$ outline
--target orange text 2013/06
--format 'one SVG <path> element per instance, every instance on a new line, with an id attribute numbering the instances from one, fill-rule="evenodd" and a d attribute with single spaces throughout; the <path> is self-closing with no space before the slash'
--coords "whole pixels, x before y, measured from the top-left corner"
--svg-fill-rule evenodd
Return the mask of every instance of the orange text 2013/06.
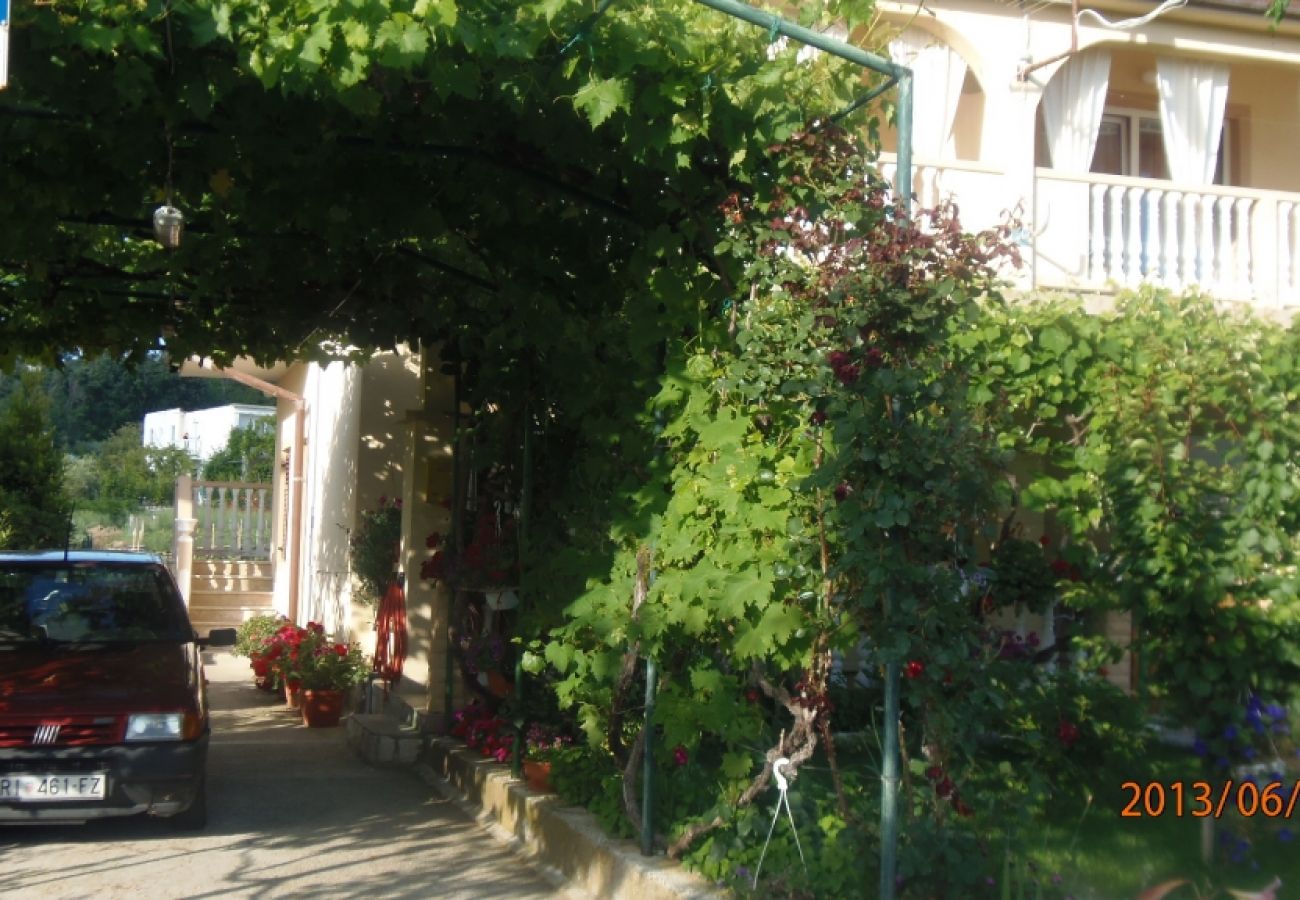
<path id="1" fill-rule="evenodd" d="M 1202 781 L 1144 782 L 1131 781 L 1120 784 L 1126 800 L 1120 812 L 1121 818 L 1135 818 L 1167 816 L 1220 818 L 1227 812 L 1234 811 L 1245 817 L 1291 818 L 1300 794 L 1300 782 L 1287 785 L 1277 782 L 1261 786 L 1254 781 L 1227 779 L 1221 782 Z"/>

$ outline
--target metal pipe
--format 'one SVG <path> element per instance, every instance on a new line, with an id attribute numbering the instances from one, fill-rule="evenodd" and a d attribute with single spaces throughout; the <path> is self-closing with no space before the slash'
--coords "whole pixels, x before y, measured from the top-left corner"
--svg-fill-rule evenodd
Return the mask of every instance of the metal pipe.
<path id="1" fill-rule="evenodd" d="M 523 436 L 521 486 L 517 532 L 517 551 L 521 564 L 526 550 L 527 527 L 531 504 L 531 467 L 532 443 L 531 404 L 526 400 L 524 404 L 524 431 Z M 524 672 L 521 652 L 516 652 L 514 673 L 515 729 L 512 770 L 514 777 L 521 777 L 523 768 L 524 738 L 523 727 L 525 723 L 523 712 L 524 684 Z M 525 595 L 521 578 L 516 590 L 521 609 Z"/>
<path id="2" fill-rule="evenodd" d="M 453 464 L 451 510 L 451 535 L 446 552 L 454 560 L 459 560 L 462 541 L 461 537 L 463 497 L 461 493 L 462 451 L 463 440 L 460 433 L 461 417 L 461 381 L 460 362 L 457 360 L 453 381 Z M 446 614 L 446 650 L 444 672 L 444 727 L 449 734 L 451 728 L 454 702 L 454 663 L 455 647 L 453 631 L 453 621 L 457 600 L 454 570 L 453 576 L 447 585 L 448 594 Z"/>
<path id="3" fill-rule="evenodd" d="M 912 184 L 913 75 L 911 69 L 890 62 L 837 39 L 824 35 L 734 0 L 694 0 L 708 7 L 767 29 L 772 35 L 781 34 L 895 79 L 898 90 L 898 146 L 896 195 L 898 208 L 905 219 L 910 216 Z M 880 897 L 884 900 L 893 900 L 895 893 L 896 853 L 898 831 L 897 800 L 899 781 L 898 766 L 899 668 L 898 661 L 886 665 L 885 686 L 885 732 L 881 779 L 882 783 L 880 871 Z M 892 608 L 892 599 L 887 593 L 885 613 L 887 622 Z M 647 702 L 647 728 L 649 724 L 650 706 Z M 643 828 L 643 849 L 647 830 Z M 647 698 L 651 689 L 647 683 Z M 649 745 L 647 740 L 647 767 Z"/>
<path id="4" fill-rule="evenodd" d="M 907 69 L 838 39 L 795 24 L 775 15 L 734 0 L 694 0 L 696 2 L 763 28 L 774 34 L 781 34 L 841 58 L 892 77 L 899 77 Z"/>
<path id="5" fill-rule="evenodd" d="M 645 709 L 642 772 L 643 781 L 641 837 L 641 853 L 645 856 L 654 856 L 654 829 L 653 824 L 654 814 L 654 716 L 657 685 L 657 667 L 654 658 L 647 658 L 646 667 Z"/>
<path id="6" fill-rule="evenodd" d="M 1071 0 L 1071 37 L 1070 46 L 1068 50 L 1036 62 L 1027 63 L 1019 67 L 1017 73 L 1017 80 L 1022 82 L 1027 81 L 1030 73 L 1038 69 L 1074 55 L 1078 52 L 1078 28 L 1079 6 L 1078 0 Z"/>
<path id="7" fill-rule="evenodd" d="M 879 898 L 891 900 L 895 897 L 898 829 L 899 753 L 899 716 L 900 670 L 899 661 L 895 659 L 886 664 L 884 691 L 884 737 L 882 751 L 881 781 L 882 785 L 880 871 Z M 912 172 L 911 141 L 913 114 L 913 80 L 911 71 L 907 70 L 898 78 L 898 101 L 897 112 L 899 139 L 897 166 L 898 185 L 897 190 L 898 205 L 904 219 L 910 217 Z M 893 588 L 886 591 L 884 610 L 884 623 L 889 627 L 894 605 Z M 901 421 L 903 412 L 895 402 L 891 416 L 896 427 Z"/>

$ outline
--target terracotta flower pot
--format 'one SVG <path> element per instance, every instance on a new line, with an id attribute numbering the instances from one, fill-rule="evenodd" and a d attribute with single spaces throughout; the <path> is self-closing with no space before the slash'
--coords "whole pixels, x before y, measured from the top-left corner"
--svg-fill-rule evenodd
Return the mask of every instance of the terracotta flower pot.
<path id="1" fill-rule="evenodd" d="M 524 777 L 529 787 L 537 792 L 548 793 L 554 792 L 550 781 L 551 761 L 523 760 Z"/>
<path id="2" fill-rule="evenodd" d="M 343 709 L 345 692 L 341 690 L 316 690 L 309 689 L 301 691 L 301 710 L 304 724 L 309 727 L 333 727 L 339 724 Z"/>
<path id="3" fill-rule="evenodd" d="M 286 704 L 289 709 L 299 709 L 301 701 L 301 692 L 300 687 L 296 684 L 286 682 L 283 687 Z"/>
<path id="4" fill-rule="evenodd" d="M 489 671 L 485 673 L 486 677 L 486 686 L 489 693 L 498 698 L 503 699 L 508 698 L 513 692 L 514 686 L 513 682 L 500 673 L 495 671 Z"/>

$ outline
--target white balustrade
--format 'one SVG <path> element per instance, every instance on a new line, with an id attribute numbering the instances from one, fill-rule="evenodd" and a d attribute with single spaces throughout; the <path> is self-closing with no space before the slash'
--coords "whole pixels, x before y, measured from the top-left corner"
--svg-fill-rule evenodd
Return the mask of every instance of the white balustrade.
<path id="1" fill-rule="evenodd" d="M 1027 287 L 1109 289 L 1152 283 L 1177 290 L 1196 288 L 1223 299 L 1250 301 L 1259 307 L 1300 306 L 1300 195 L 1240 187 L 1190 185 L 1162 180 L 1091 174 L 1073 175 L 1046 168 L 1035 169 L 1032 249 L 1037 261 L 1017 276 Z M 918 209 L 951 200 L 959 204 L 964 228 L 975 230 L 996 223 L 1004 209 L 1015 204 L 1007 189 L 1016 185 L 1005 173 L 981 163 L 964 160 L 914 160 L 911 189 Z M 896 158 L 888 154 L 881 156 L 879 173 L 891 185 L 897 178 Z"/>
<path id="2" fill-rule="evenodd" d="M 1300 301 L 1300 199 L 1279 200 L 1290 195 L 1236 188 L 1189 188 L 1160 181 L 1106 176 L 1068 176 L 1040 168 L 1040 183 L 1050 187 L 1045 193 L 1060 204 L 1074 182 L 1088 197 L 1088 249 L 1085 270 L 1066 269 L 1050 281 L 1051 286 L 1130 286 L 1147 281 L 1174 289 L 1198 288 L 1225 299 L 1251 299 L 1264 306 Z M 1268 239 L 1276 246 L 1255 243 L 1264 222 L 1257 217 L 1277 202 L 1277 223 L 1267 222 Z M 1258 265 L 1267 268 L 1274 255 L 1277 263 L 1276 288 L 1270 274 L 1255 271 Z"/>
<path id="3" fill-rule="evenodd" d="M 271 513 L 269 506 L 272 485 L 253 483 L 195 481 L 192 485 L 192 513 L 195 521 L 194 552 L 196 556 L 211 558 L 270 559 Z"/>

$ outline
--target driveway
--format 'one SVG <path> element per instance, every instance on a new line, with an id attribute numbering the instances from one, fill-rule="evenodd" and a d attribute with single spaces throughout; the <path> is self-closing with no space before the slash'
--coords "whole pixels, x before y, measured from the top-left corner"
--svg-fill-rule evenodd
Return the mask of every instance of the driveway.
<path id="1" fill-rule="evenodd" d="M 197 898 L 220 897 L 344 898 L 544 898 L 580 896 L 563 891 L 407 770 L 368 767 L 347 748 L 344 728 L 308 729 L 277 698 L 253 688 L 246 661 L 219 650 L 209 656 L 208 673 L 214 717 L 209 763 L 209 825 L 201 834 L 173 834 L 160 819 L 104 820 L 76 826 L 21 826 L 0 828 L 0 897 L 47 898 Z"/>

